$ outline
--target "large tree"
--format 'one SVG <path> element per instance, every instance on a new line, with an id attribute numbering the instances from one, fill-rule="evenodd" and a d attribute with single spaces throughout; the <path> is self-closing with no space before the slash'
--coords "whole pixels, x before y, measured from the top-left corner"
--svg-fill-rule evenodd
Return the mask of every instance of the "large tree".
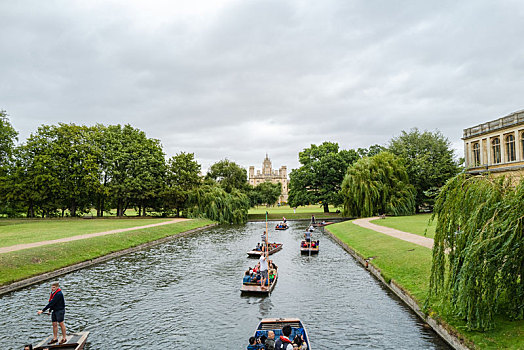
<path id="1" fill-rule="evenodd" d="M 251 206 L 260 205 L 264 204 L 268 206 L 275 204 L 278 200 L 281 194 L 282 190 L 281 183 L 264 182 L 251 189 L 248 193 L 249 199 L 250 197 Z"/>
<path id="2" fill-rule="evenodd" d="M 390 152 L 405 159 L 406 163 L 406 167 L 410 181 L 414 185 L 416 192 L 416 210 L 418 211 L 421 206 L 432 205 L 434 202 L 434 197 L 440 187 L 444 185 L 446 181 L 457 174 L 460 170 L 457 162 L 454 156 L 454 151 L 451 149 L 449 140 L 438 131 L 434 132 L 425 131 L 421 133 L 416 127 L 408 132 L 402 131 L 401 135 L 390 140 L 389 147 Z"/>
<path id="3" fill-rule="evenodd" d="M 174 208 L 178 217 L 180 215 L 181 210 L 187 208 L 188 197 L 190 192 L 201 184 L 202 180 L 200 174 L 201 166 L 194 158 L 194 153 L 189 153 L 181 152 L 168 160 L 166 177 L 165 181 L 166 181 L 164 194 L 165 208 L 168 209 Z"/>
<path id="4" fill-rule="evenodd" d="M 431 296 L 441 297 L 451 312 L 466 321 L 467 328 L 477 330 L 485 330 L 493 328 L 497 313 L 507 314 L 510 318 L 520 320 L 524 319 L 524 221 L 523 217 L 524 189 L 524 180 L 515 186 L 510 180 L 503 177 L 479 176 L 471 176 L 460 174 L 447 182 L 439 194 L 434 209 L 433 218 L 437 220 L 434 242 L 430 287 Z"/>
<path id="5" fill-rule="evenodd" d="M 236 189 L 229 192 L 216 183 L 212 183 L 197 187 L 189 194 L 190 216 L 203 217 L 225 224 L 241 224 L 247 222 L 247 215 L 249 207 L 249 200 L 246 194 Z"/>
<path id="6" fill-rule="evenodd" d="M 0 203 L 4 203 L 0 207 L 0 212 L 10 214 L 11 210 L 8 198 L 8 194 L 10 190 L 9 181 L 9 174 L 11 171 L 13 164 L 13 155 L 15 151 L 15 142 L 16 144 L 18 134 L 11 124 L 6 112 L 0 109 Z"/>
<path id="7" fill-rule="evenodd" d="M 340 194 L 341 185 L 349 165 L 353 164 L 359 157 L 358 153 L 353 150 L 339 150 L 338 143 L 329 142 L 325 142 L 318 146 L 313 144 L 299 153 L 299 160 L 302 165 L 297 169 L 293 169 L 290 174 L 289 196 L 288 201 L 291 206 L 295 206 L 322 203 L 325 213 L 329 212 L 329 204 L 333 204 L 337 205 L 342 203 L 342 198 Z"/>
<path id="8" fill-rule="evenodd" d="M 348 216 L 367 217 L 378 214 L 407 215 L 413 214 L 415 205 L 415 192 L 413 186 L 409 184 L 409 181 L 406 170 L 401 159 L 388 152 L 382 152 L 372 157 L 365 157 L 359 160 L 354 165 L 350 166 L 342 184 L 342 194 L 344 198 L 344 214 Z"/>
<path id="9" fill-rule="evenodd" d="M 208 171 L 206 178 L 213 180 L 219 184 L 226 192 L 231 193 L 235 189 L 245 191 L 248 185 L 247 178 L 247 171 L 234 162 L 225 159 L 217 162 L 212 165 Z"/>
<path id="10" fill-rule="evenodd" d="M 114 205 L 117 209 L 117 216 L 123 216 L 126 209 L 133 205 L 139 208 L 139 214 L 145 215 L 146 210 L 156 198 L 163 189 L 163 179 L 165 172 L 165 158 L 159 140 L 147 138 L 145 133 L 128 125 L 113 125 L 106 128 L 104 135 L 106 164 L 107 186 Z"/>

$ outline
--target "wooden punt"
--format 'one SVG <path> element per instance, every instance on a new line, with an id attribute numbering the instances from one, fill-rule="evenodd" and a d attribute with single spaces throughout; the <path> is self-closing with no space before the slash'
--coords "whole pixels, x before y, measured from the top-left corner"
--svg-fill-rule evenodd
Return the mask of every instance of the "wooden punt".
<path id="1" fill-rule="evenodd" d="M 301 254 L 307 254 L 305 255 L 314 254 L 318 254 L 319 250 L 319 241 L 313 241 L 313 243 L 316 243 L 315 247 L 311 247 L 311 245 L 304 240 L 301 241 L 301 246 L 300 248 Z"/>
<path id="2" fill-rule="evenodd" d="M 261 251 L 254 250 L 247 252 L 248 256 L 252 258 L 259 258 L 262 253 L 264 253 Z M 281 250 L 283 245 L 282 243 L 276 243 L 276 246 L 268 252 L 268 255 L 271 255 Z"/>
<path id="3" fill-rule="evenodd" d="M 308 350 L 311 350 L 311 347 L 307 331 L 304 325 L 299 318 L 269 318 L 267 319 L 262 319 L 259 324 L 255 332 L 254 337 L 257 338 L 263 336 L 263 335 L 267 337 L 267 333 L 271 330 L 275 333 L 275 340 L 279 338 L 282 334 L 282 328 L 286 325 L 290 325 L 292 330 L 289 338 L 292 342 L 296 335 L 301 335 L 304 341 L 306 342 Z"/>
<path id="4" fill-rule="evenodd" d="M 56 343 L 49 345 L 48 342 L 52 340 L 53 336 L 51 335 L 46 338 L 36 345 L 33 349 L 38 350 L 48 349 L 50 350 L 54 349 L 67 350 L 80 350 L 84 349 L 85 343 L 86 343 L 89 332 L 81 332 L 77 333 L 68 334 L 66 338 L 68 342 L 61 344 Z M 57 337 L 60 341 L 61 336 Z"/>
<path id="5" fill-rule="evenodd" d="M 262 289 L 260 283 L 251 282 L 249 283 L 243 283 L 241 289 L 241 293 L 250 294 L 269 295 L 274 289 L 277 282 L 278 276 L 278 268 L 276 271 L 275 277 L 273 281 L 269 286 L 269 288 Z"/>
<path id="6" fill-rule="evenodd" d="M 276 225 L 275 228 L 275 230 L 286 230 L 290 227 L 286 224 L 284 224 L 281 228 L 280 225 Z"/>
<path id="7" fill-rule="evenodd" d="M 323 222 L 319 223 L 311 224 L 315 227 L 321 227 L 326 226 L 332 224 L 334 224 L 334 222 L 324 222 L 322 223 Z"/>

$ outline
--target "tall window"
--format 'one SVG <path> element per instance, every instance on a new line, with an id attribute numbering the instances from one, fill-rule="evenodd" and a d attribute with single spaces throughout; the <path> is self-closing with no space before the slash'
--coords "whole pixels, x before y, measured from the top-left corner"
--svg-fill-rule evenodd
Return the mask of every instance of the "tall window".
<path id="1" fill-rule="evenodd" d="M 473 144 L 473 160 L 474 166 L 480 166 L 481 162 L 480 161 L 480 146 L 478 142 L 474 143 Z"/>
<path id="2" fill-rule="evenodd" d="M 521 159 L 524 160 L 524 132 L 522 132 L 521 135 Z"/>
<path id="3" fill-rule="evenodd" d="M 492 139 L 492 151 L 493 155 L 492 160 L 493 158 L 493 163 L 496 164 L 501 163 L 501 155 L 500 142 L 499 138 L 496 138 Z"/>
<path id="4" fill-rule="evenodd" d="M 505 141 L 506 145 L 506 161 L 509 162 L 514 161 L 516 160 L 515 145 L 515 139 L 514 135 L 511 134 L 506 137 Z"/>

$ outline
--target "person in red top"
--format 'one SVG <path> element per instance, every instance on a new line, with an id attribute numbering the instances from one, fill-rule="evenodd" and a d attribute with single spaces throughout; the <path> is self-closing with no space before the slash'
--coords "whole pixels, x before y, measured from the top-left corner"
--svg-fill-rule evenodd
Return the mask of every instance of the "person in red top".
<path id="1" fill-rule="evenodd" d="M 65 311 L 65 302 L 63 294 L 60 288 L 58 282 L 54 282 L 51 286 L 51 293 L 48 304 L 41 310 L 36 311 L 40 316 L 45 310 L 49 309 L 52 311 L 51 315 L 53 330 L 53 338 L 48 344 L 53 344 L 58 342 L 58 325 L 60 325 L 61 330 L 62 334 L 62 338 L 59 343 L 63 344 L 67 342 L 66 333 L 66 329 L 64 321 Z"/>

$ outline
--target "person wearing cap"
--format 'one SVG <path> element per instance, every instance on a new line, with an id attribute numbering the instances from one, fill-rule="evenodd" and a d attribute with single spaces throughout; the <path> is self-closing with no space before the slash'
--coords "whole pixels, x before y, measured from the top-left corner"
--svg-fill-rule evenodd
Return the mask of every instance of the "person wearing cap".
<path id="1" fill-rule="evenodd" d="M 58 282 L 54 282 L 51 286 L 51 294 L 49 299 L 49 303 L 41 310 L 36 311 L 39 315 L 48 309 L 52 310 L 51 316 L 53 331 L 53 339 L 48 343 L 53 344 L 58 342 L 58 325 L 60 325 L 61 330 L 62 334 L 62 338 L 58 344 L 63 344 L 67 342 L 66 333 L 66 329 L 64 321 L 65 311 L 65 302 L 63 294 L 60 288 Z"/>
<path id="2" fill-rule="evenodd" d="M 264 255 L 261 255 L 260 258 L 260 265 L 261 283 L 261 287 L 262 289 L 266 289 L 266 282 L 268 278 L 268 264 L 266 259 Z"/>

